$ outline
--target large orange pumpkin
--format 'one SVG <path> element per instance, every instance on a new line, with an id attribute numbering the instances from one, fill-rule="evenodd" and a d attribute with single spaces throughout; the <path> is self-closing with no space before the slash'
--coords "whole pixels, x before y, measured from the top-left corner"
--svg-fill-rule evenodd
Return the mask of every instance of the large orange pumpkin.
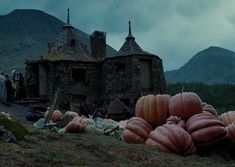
<path id="1" fill-rule="evenodd" d="M 187 130 L 191 135 L 194 142 L 198 145 L 208 145 L 212 144 L 221 139 L 225 138 L 225 137 L 227 134 L 225 127 L 223 122 L 222 122 L 215 116 L 211 114 L 207 113 L 201 113 L 193 116 L 187 121 L 186 126 Z"/>
<path id="2" fill-rule="evenodd" d="M 146 142 L 145 144 L 150 146 L 154 146 L 159 148 L 165 151 L 170 152 L 182 154 L 184 155 L 191 154 L 195 153 L 196 149 L 196 148 L 191 137 L 189 133 L 182 128 L 175 125 L 166 124 L 162 126 L 159 126 L 154 130 L 150 132 L 149 137 Z"/>
<path id="3" fill-rule="evenodd" d="M 176 125 L 184 129 L 185 129 L 185 125 L 186 127 L 185 121 L 180 118 L 180 117 L 175 116 L 171 116 L 167 119 L 166 124 L 171 124 Z"/>
<path id="4" fill-rule="evenodd" d="M 231 125 L 230 123 L 227 127 L 226 125 L 227 135 L 227 136 L 231 142 L 232 141 L 234 144 L 235 142 L 235 124 L 233 123 Z"/>
<path id="5" fill-rule="evenodd" d="M 186 120 L 192 116 L 196 114 L 201 113 L 203 109 L 202 108 L 202 102 L 199 96 L 196 94 L 192 92 L 182 92 L 184 93 L 177 94 L 171 98 L 169 105 L 169 111 L 171 115 L 180 117 L 185 120 Z"/>
<path id="6" fill-rule="evenodd" d="M 204 103 L 203 106 L 203 112 L 205 112 L 213 114 L 213 115 L 218 116 L 218 114 L 214 107 L 212 105 Z"/>
<path id="7" fill-rule="evenodd" d="M 152 129 L 151 125 L 143 119 L 139 117 L 132 117 L 127 123 L 127 124 L 123 132 L 122 139 L 123 140 L 128 143 L 140 144 L 144 144 L 147 139 L 149 134 Z"/>
<path id="8" fill-rule="evenodd" d="M 60 121 L 63 115 L 59 110 L 54 110 L 51 116 L 51 120 L 54 122 L 56 122 Z M 49 110 L 47 110 L 44 115 L 45 117 L 46 118 L 49 112 Z"/>
<path id="9" fill-rule="evenodd" d="M 225 125 L 226 126 L 227 126 L 232 123 L 235 122 L 235 111 L 230 111 L 226 112 L 219 116 L 219 118 Z"/>
<path id="10" fill-rule="evenodd" d="M 146 95 L 148 96 L 143 96 L 137 101 L 135 109 L 135 115 L 142 118 L 152 125 L 154 127 L 158 125 L 161 125 L 166 123 L 166 120 L 169 115 L 169 103 L 171 96 L 167 95 L 155 95 L 157 96 L 151 95 Z"/>

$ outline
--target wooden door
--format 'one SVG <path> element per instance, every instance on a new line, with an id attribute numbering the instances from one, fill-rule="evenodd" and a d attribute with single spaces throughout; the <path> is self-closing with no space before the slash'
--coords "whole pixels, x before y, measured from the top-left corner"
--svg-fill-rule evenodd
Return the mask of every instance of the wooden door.
<path id="1" fill-rule="evenodd" d="M 48 78 L 47 70 L 40 64 L 39 65 L 39 95 L 41 96 L 45 96 L 47 94 Z"/>
<path id="2" fill-rule="evenodd" d="M 151 62 L 147 60 L 142 60 L 140 61 L 141 65 L 141 84 L 143 89 L 150 89 L 151 87 L 151 64 L 150 64 Z"/>

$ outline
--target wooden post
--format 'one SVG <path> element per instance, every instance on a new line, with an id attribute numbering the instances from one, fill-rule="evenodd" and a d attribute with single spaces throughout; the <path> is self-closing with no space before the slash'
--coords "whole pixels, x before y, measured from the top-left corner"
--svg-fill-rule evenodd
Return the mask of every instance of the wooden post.
<path id="1" fill-rule="evenodd" d="M 52 105 L 51 105 L 47 116 L 46 117 L 44 125 L 44 129 L 46 126 L 46 125 L 50 120 L 53 112 L 56 104 L 57 102 L 58 97 L 60 89 L 60 85 L 57 89 L 57 91 L 56 91 L 54 99 Z"/>

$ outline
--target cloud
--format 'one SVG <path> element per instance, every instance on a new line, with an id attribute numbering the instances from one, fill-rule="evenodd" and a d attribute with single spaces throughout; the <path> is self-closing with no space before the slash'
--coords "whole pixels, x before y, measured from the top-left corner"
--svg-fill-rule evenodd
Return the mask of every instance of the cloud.
<path id="1" fill-rule="evenodd" d="M 145 50 L 160 56 L 163 60 L 165 70 L 170 70 L 178 68 L 185 64 L 192 56 L 201 50 L 213 45 L 219 46 L 234 50 L 235 36 L 235 0 L 196 0 L 127 0 L 85 0 L 42 0 L 38 1 L 28 0 L 0 0 L 0 14 L 5 14 L 16 8 L 37 8 L 57 17 L 64 21 L 66 20 L 66 9 L 71 8 L 71 21 L 74 26 L 87 33 L 91 33 L 95 30 L 107 31 L 107 42 L 116 49 L 118 50 L 124 42 L 128 29 L 128 20 L 132 19 L 132 32 L 140 46 Z"/>

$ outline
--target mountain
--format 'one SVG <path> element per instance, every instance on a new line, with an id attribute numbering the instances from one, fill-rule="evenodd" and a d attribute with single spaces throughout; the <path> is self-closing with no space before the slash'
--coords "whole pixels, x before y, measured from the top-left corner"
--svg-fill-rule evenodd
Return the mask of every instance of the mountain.
<path id="1" fill-rule="evenodd" d="M 25 59 L 30 60 L 35 59 L 39 59 L 42 54 L 46 53 L 47 49 L 48 42 L 53 41 L 62 30 L 62 28 L 65 23 L 55 17 L 48 14 L 44 12 L 39 10 L 27 9 L 18 9 L 6 15 L 0 17 L 0 72 L 10 73 L 13 68 L 15 68 L 19 70 L 23 70 L 25 66 Z M 90 48 L 89 35 L 83 32 L 78 29 L 75 29 L 80 40 Z M 111 47 L 107 45 L 107 52 L 108 56 L 117 52 Z"/>
<path id="2" fill-rule="evenodd" d="M 167 81 L 174 82 L 200 82 L 208 84 L 225 83 L 235 83 L 235 52 L 219 47 L 212 46 L 198 53 L 192 58 L 183 66 L 177 70 L 169 71 L 165 72 L 165 76 Z"/>

